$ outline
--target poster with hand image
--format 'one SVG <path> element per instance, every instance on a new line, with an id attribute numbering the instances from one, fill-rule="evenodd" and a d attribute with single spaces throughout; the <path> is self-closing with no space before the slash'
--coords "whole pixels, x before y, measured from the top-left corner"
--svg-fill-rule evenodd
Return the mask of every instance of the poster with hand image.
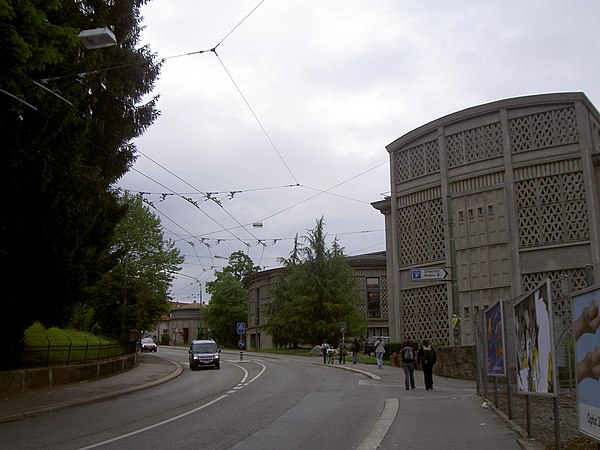
<path id="1" fill-rule="evenodd" d="M 517 385 L 519 393 L 556 396 L 556 381 L 555 358 L 552 319 L 552 303 L 550 282 L 548 278 L 546 281 L 527 294 L 514 305 L 516 353 L 517 357 Z"/>
<path id="2" fill-rule="evenodd" d="M 575 353 L 577 390 L 578 427 L 581 432 L 600 442 L 600 287 L 596 286 L 573 297 L 572 313 L 575 344 Z"/>

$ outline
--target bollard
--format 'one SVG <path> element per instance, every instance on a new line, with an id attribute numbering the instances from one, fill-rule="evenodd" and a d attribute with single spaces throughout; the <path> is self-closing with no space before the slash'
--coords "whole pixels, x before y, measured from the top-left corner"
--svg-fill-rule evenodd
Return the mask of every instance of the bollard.
<path id="1" fill-rule="evenodd" d="M 240 351 L 240 361 L 243 361 L 243 351 Z"/>

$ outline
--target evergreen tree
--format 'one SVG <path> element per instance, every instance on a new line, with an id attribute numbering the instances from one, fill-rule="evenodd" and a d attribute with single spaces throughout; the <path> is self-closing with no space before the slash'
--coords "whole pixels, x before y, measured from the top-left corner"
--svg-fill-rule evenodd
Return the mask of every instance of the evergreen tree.
<path id="1" fill-rule="evenodd" d="M 37 319 L 45 325 L 66 325 L 72 305 L 82 301 L 88 288 L 113 268 L 106 265 L 115 227 L 125 213 L 111 187 L 134 163 L 136 152 L 132 139 L 141 135 L 157 116 L 155 97 L 143 104 L 143 98 L 151 91 L 160 69 L 148 47 L 136 48 L 139 38 L 142 0 L 0 0 L 0 131 L 2 135 L 2 151 L 0 155 L 0 188 L 5 196 L 0 214 L 0 261 L 2 265 L 3 313 L 0 323 L 5 334 L 5 357 L 0 360 L 0 369 L 18 367 L 23 331 Z M 78 39 L 79 30 L 107 27 L 113 30 L 118 42 L 116 46 L 93 50 L 84 49 Z"/>
<path id="2" fill-rule="evenodd" d="M 344 256 L 343 249 L 335 239 L 331 248 L 327 247 L 324 229 L 324 220 L 322 217 L 304 239 L 308 245 L 300 247 L 296 239 L 290 258 L 281 260 L 285 270 L 273 287 L 272 295 L 274 300 L 267 308 L 268 322 L 264 327 L 277 344 L 309 343 L 316 346 L 324 341 L 335 342 L 340 336 L 340 322 L 346 322 L 349 335 L 361 335 L 366 322 L 359 310 L 363 302 L 351 270 Z"/>

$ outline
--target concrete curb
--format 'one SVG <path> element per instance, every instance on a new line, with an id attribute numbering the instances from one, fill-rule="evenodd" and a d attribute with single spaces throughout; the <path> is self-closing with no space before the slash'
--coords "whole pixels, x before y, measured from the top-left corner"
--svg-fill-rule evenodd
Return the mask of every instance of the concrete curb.
<path id="1" fill-rule="evenodd" d="M 170 359 L 165 359 L 175 365 L 175 370 L 170 374 L 157 380 L 136 386 L 134 386 L 111 392 L 97 395 L 87 396 L 88 397 L 57 403 L 52 405 L 30 410 L 15 414 L 0 417 L 0 423 L 15 421 L 30 417 L 34 417 L 45 413 L 82 405 L 95 403 L 145 389 L 164 383 L 172 379 L 177 377 L 182 373 L 183 369 L 182 365 Z"/>
<path id="2" fill-rule="evenodd" d="M 368 377 L 374 380 L 381 380 L 381 377 L 375 374 L 362 369 L 355 368 L 350 366 L 343 365 L 317 363 L 313 363 L 313 365 L 330 367 L 354 372 L 359 373 Z"/>

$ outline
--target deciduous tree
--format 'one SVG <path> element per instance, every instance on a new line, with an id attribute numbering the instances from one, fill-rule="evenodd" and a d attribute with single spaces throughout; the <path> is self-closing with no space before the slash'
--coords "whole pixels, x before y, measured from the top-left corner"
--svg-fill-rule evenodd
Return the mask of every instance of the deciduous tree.
<path id="1" fill-rule="evenodd" d="M 207 292 L 211 294 L 211 300 L 207 307 L 203 310 L 204 318 L 213 337 L 222 345 L 233 346 L 237 336 L 236 326 L 238 322 L 246 322 L 248 316 L 247 312 L 248 292 L 243 286 L 242 280 L 244 276 L 248 275 L 259 268 L 254 268 L 252 261 L 247 255 L 239 251 L 231 254 L 228 265 L 221 271 L 215 272 L 215 280 L 207 283 Z"/>

